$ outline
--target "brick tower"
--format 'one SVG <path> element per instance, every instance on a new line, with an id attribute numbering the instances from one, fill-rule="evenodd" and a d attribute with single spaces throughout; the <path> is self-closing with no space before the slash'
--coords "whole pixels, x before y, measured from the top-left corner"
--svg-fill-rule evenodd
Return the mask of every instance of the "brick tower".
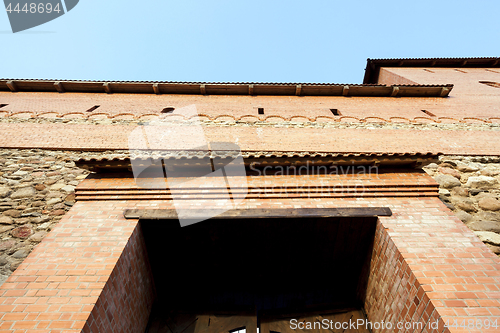
<path id="1" fill-rule="evenodd" d="M 368 59 L 363 84 L 57 81 L 0 79 L 0 284 L 0 332 L 238 332 L 314 332 L 351 330 L 361 332 L 499 332 L 500 318 L 500 58 Z M 358 326 L 341 326 L 355 321 Z"/>

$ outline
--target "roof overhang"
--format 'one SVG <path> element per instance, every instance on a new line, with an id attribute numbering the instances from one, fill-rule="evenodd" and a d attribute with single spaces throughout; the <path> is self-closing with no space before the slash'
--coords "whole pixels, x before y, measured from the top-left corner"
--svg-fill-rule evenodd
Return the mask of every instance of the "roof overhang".
<path id="1" fill-rule="evenodd" d="M 206 82 L 153 82 L 137 81 L 133 82 L 127 81 L 75 81 L 53 80 L 30 80 L 0 79 L 0 91 L 23 92 L 96 93 L 103 93 L 112 94 L 116 93 L 139 94 L 176 94 L 199 95 L 260 95 L 283 96 L 348 96 L 371 97 L 447 97 L 452 88 L 453 84 L 439 85 L 399 85 L 347 84 L 313 83 L 228 83 Z"/>
<path id="2" fill-rule="evenodd" d="M 441 67 L 458 68 L 462 67 L 467 68 L 489 68 L 500 67 L 500 57 L 484 57 L 482 58 L 415 58 L 375 59 L 367 58 L 367 63 L 363 84 L 375 84 L 378 80 L 379 72 L 381 67 Z"/>

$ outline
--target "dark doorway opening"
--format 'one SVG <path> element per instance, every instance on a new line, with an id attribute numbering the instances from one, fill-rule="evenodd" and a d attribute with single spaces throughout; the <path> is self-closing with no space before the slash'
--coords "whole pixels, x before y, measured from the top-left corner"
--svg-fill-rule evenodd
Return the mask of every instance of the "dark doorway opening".
<path id="1" fill-rule="evenodd" d="M 334 217 L 296 218 L 212 219 L 181 228 L 177 220 L 141 220 L 140 224 L 143 231 L 157 291 L 157 301 L 151 317 L 148 333 L 165 332 L 228 332 L 246 327 L 246 332 L 254 331 L 252 322 L 261 327 L 260 333 L 274 332 L 268 328 L 273 321 L 322 314 L 342 314 L 345 318 L 347 312 L 361 310 L 364 299 L 377 217 Z M 219 325 L 217 329 L 199 328 L 203 321 L 208 325 Z"/>

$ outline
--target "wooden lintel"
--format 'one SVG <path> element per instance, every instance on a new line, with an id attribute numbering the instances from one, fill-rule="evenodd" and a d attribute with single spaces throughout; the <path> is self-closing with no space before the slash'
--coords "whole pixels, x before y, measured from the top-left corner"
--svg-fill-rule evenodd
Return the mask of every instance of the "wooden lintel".
<path id="1" fill-rule="evenodd" d="M 397 86 L 393 86 L 393 88 L 390 96 L 392 97 L 396 97 L 398 95 L 400 88 Z"/>
<path id="2" fill-rule="evenodd" d="M 154 83 L 156 84 L 153 84 L 153 90 L 155 94 L 160 94 L 159 84 L 158 83 Z"/>
<path id="3" fill-rule="evenodd" d="M 346 85 L 343 87 L 342 94 L 344 96 L 348 96 L 349 92 L 349 87 L 350 86 Z"/>
<path id="4" fill-rule="evenodd" d="M 54 85 L 56 89 L 59 93 L 64 93 L 65 91 L 63 86 L 61 82 L 58 81 L 54 83 Z"/>
<path id="5" fill-rule="evenodd" d="M 308 208 L 286 209 L 243 209 L 229 210 L 220 214 L 215 213 L 218 211 L 209 209 L 189 210 L 190 215 L 182 218 L 203 219 L 246 219 L 269 218 L 319 218 L 342 217 L 363 217 L 386 216 L 392 216 L 392 212 L 390 208 L 386 207 L 357 207 L 349 208 L 346 207 L 342 208 Z M 152 219 L 156 220 L 171 219 L 178 219 L 177 213 L 175 209 L 128 209 L 124 211 L 124 217 L 128 219 Z"/>
<path id="6" fill-rule="evenodd" d="M 205 84 L 201 84 L 200 87 L 200 92 L 202 95 L 206 95 L 206 86 Z"/>
<path id="7" fill-rule="evenodd" d="M 12 91 L 10 92 L 15 92 L 17 91 L 17 87 L 14 81 L 7 81 L 6 83 L 7 87 Z"/>
<path id="8" fill-rule="evenodd" d="M 112 92 L 110 85 L 108 82 L 107 82 L 103 84 L 104 90 L 106 93 L 111 94 Z"/>
<path id="9" fill-rule="evenodd" d="M 301 94 L 302 89 L 302 85 L 300 84 L 298 85 L 296 85 L 296 96 L 300 96 Z"/>
<path id="10" fill-rule="evenodd" d="M 444 97 L 448 96 L 448 95 L 450 91 L 450 89 L 446 87 L 443 87 L 441 90 L 440 97 Z"/>
<path id="11" fill-rule="evenodd" d="M 255 85 L 251 84 L 248 86 L 249 90 L 249 95 L 253 95 L 254 93 L 254 86 Z"/>

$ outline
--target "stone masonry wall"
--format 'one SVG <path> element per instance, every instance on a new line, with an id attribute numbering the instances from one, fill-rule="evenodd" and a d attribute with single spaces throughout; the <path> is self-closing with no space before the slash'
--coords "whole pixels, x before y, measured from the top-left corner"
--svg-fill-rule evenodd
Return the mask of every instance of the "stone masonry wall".
<path id="1" fill-rule="evenodd" d="M 71 207 L 74 203 L 74 188 L 88 175 L 89 171 L 75 167 L 74 161 L 82 157 L 121 157 L 128 155 L 126 151 L 89 152 L 67 151 L 56 151 L 36 149 L 0 149 L 0 286 Z M 442 156 L 438 164 L 431 164 L 423 169 L 440 183 L 440 199 L 488 245 L 493 252 L 500 255 L 500 157 Z"/>
<path id="2" fill-rule="evenodd" d="M 489 247 L 496 254 L 500 256 L 500 157 L 478 157 L 456 156 L 442 156 L 438 163 L 432 163 L 424 168 L 440 185 L 440 199 Z"/>
<path id="3" fill-rule="evenodd" d="M 63 216 L 75 202 L 74 189 L 87 175 L 88 171 L 77 168 L 74 161 L 81 153 L 61 151 L 2 149 L 0 153 L 0 286 L 31 251 Z"/>

